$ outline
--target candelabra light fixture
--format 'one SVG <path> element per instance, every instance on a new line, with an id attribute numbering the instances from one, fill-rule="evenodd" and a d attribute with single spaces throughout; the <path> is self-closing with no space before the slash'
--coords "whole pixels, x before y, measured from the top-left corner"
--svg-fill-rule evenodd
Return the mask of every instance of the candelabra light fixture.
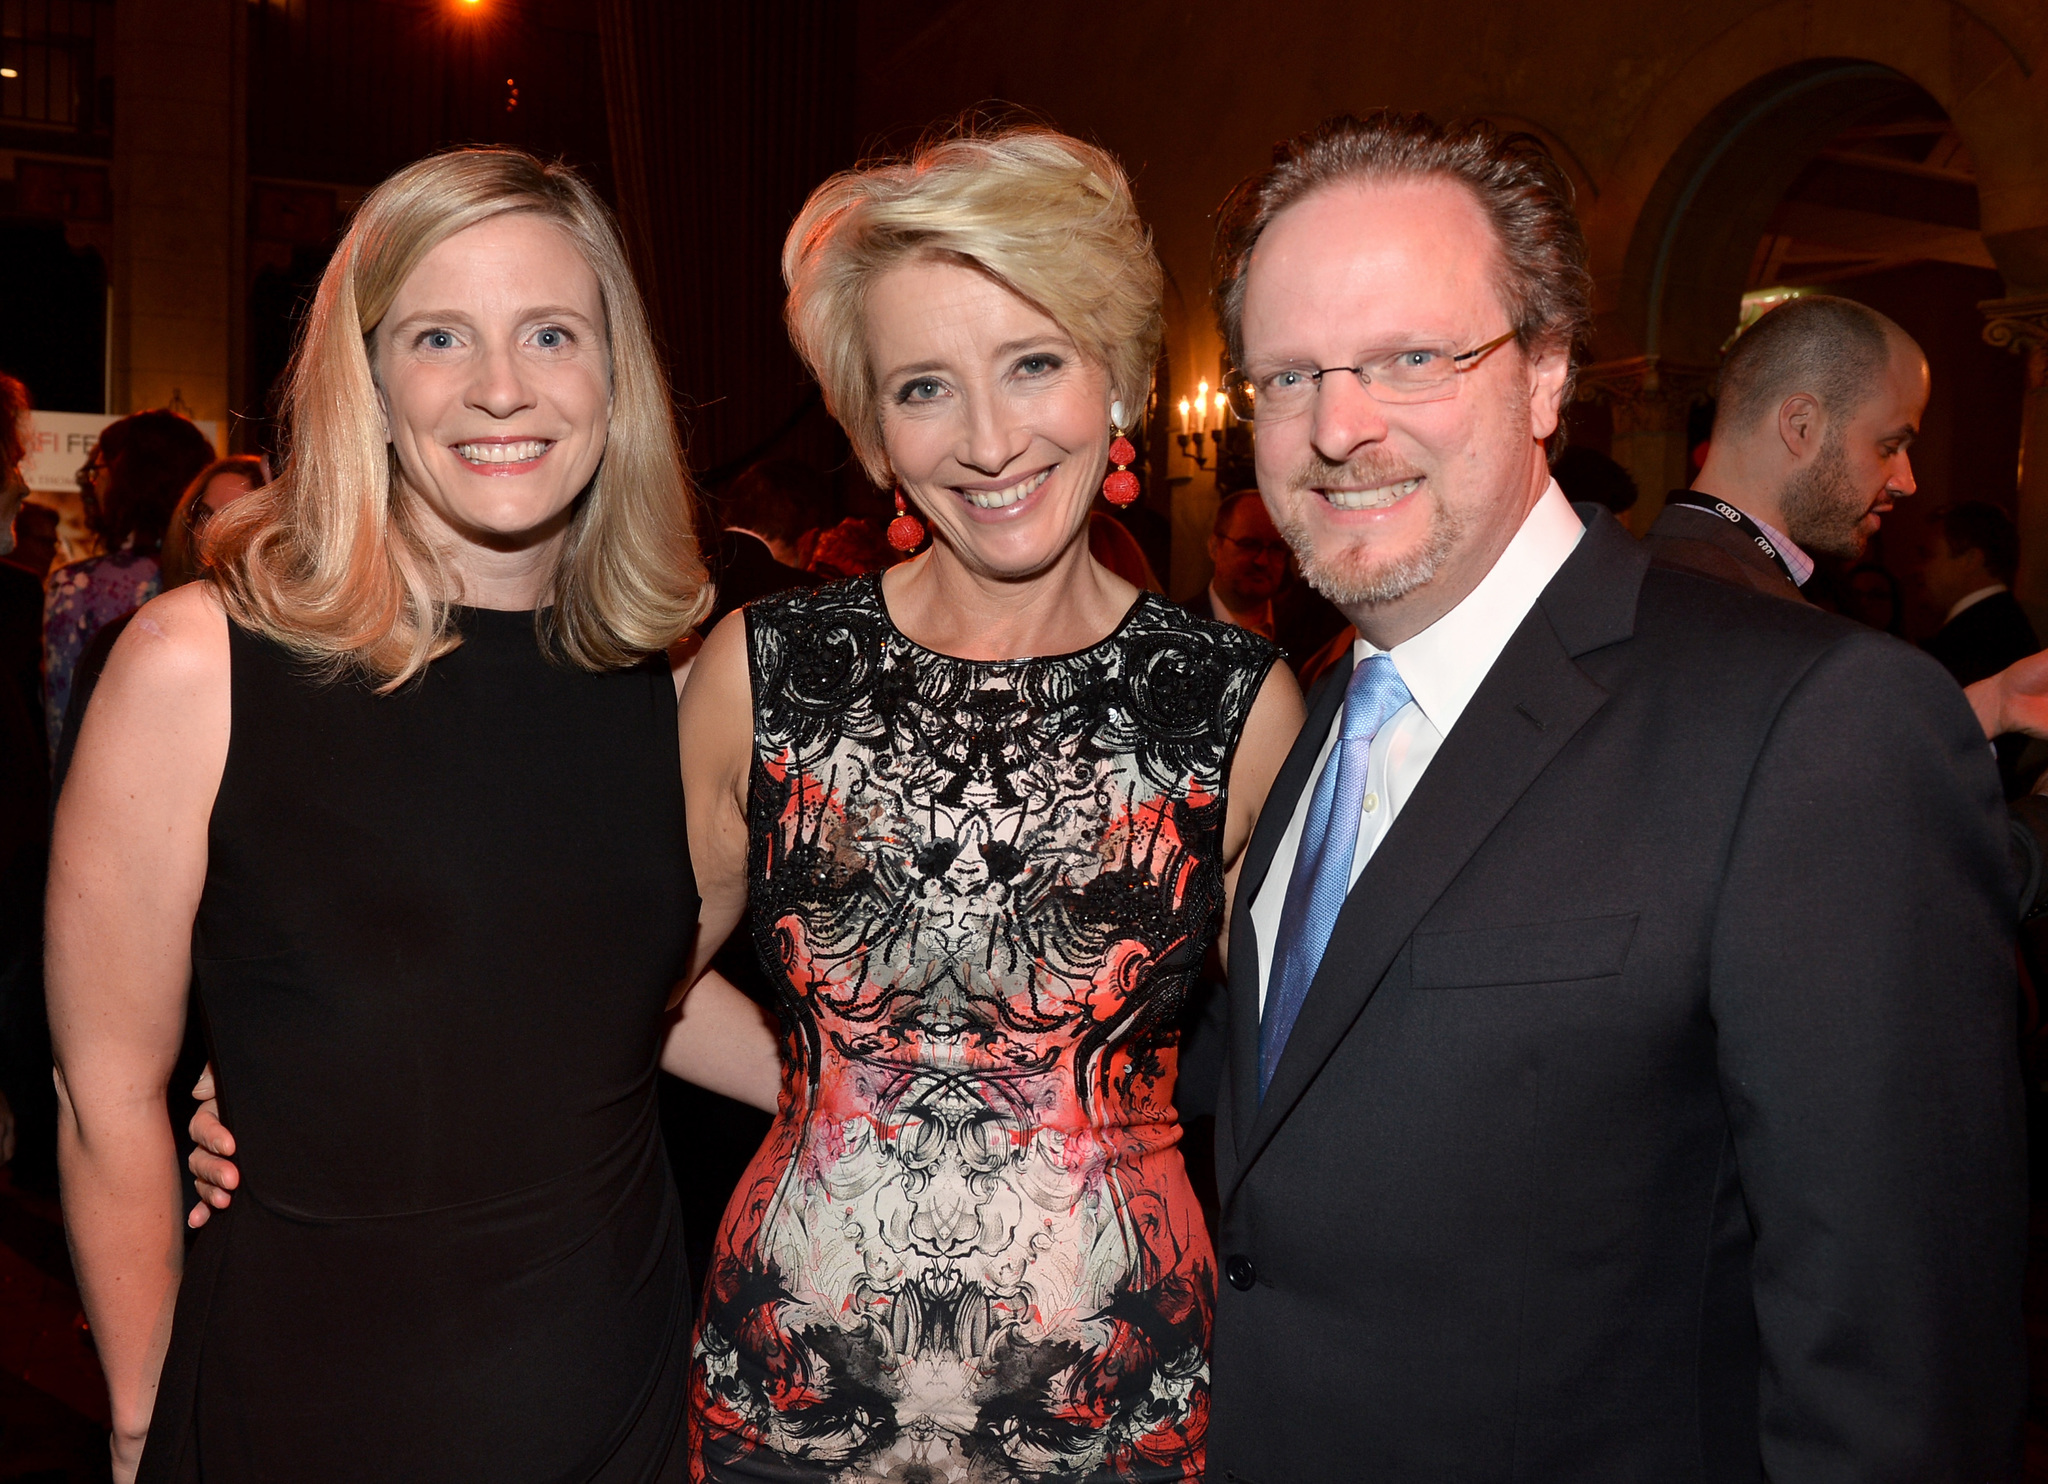
<path id="1" fill-rule="evenodd" d="M 1180 450 L 1198 469 L 1209 470 L 1212 451 L 1205 444 L 1213 445 L 1213 456 L 1220 467 L 1227 431 L 1236 420 L 1222 391 L 1211 393 L 1210 385 L 1205 379 L 1198 382 L 1196 393 L 1192 398 L 1183 397 L 1179 402 L 1180 430 L 1177 439 Z"/>

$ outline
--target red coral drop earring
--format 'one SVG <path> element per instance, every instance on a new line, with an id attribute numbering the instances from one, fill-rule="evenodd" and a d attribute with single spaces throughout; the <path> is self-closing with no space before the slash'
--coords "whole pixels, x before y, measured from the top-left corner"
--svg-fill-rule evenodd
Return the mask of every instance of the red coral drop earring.
<path id="1" fill-rule="evenodd" d="M 902 491 L 899 486 L 895 491 L 895 506 L 897 513 L 887 529 L 887 539 L 892 547 L 902 552 L 908 553 L 915 550 L 923 541 L 926 533 L 924 525 L 909 511 Z"/>
<path id="2" fill-rule="evenodd" d="M 1113 505 L 1126 508 L 1137 499 L 1140 492 L 1139 478 L 1126 467 L 1136 459 L 1136 450 L 1125 435 L 1124 405 L 1120 400 L 1112 403 L 1110 417 L 1116 435 L 1109 449 L 1109 460 L 1118 467 L 1105 478 L 1102 488 L 1103 497 Z"/>

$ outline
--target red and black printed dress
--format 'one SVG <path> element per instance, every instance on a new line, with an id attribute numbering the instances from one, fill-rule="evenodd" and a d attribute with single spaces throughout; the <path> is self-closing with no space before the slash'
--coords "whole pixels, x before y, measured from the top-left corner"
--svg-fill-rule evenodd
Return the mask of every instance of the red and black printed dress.
<path id="1" fill-rule="evenodd" d="M 1226 781 L 1237 740 L 1275 652 L 1267 641 L 1142 594 L 1112 636 L 1074 655 L 1005 662 L 973 662 L 924 650 L 894 628 L 872 577 L 757 601 L 747 611 L 756 733 L 749 802 L 751 914 L 759 955 L 779 993 L 787 1062 L 778 1118 L 731 1202 L 717 1240 L 692 1362 L 693 1471 L 700 1479 L 833 1481 L 1180 1481 L 1202 1469 L 1215 1260 L 1176 1143 L 1177 1018 L 1220 915 Z"/>

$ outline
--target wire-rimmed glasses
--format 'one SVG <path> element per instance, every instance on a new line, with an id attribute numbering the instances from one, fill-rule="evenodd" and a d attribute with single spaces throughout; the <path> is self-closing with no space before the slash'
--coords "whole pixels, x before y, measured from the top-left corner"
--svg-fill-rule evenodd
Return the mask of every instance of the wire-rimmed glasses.
<path id="1" fill-rule="evenodd" d="M 1365 352 L 1353 366 L 1321 367 L 1289 362 L 1272 368 L 1255 368 L 1252 373 L 1232 372 L 1224 378 L 1225 394 L 1234 413 L 1242 420 L 1274 422 L 1303 413 L 1313 404 L 1324 376 L 1340 372 L 1353 373 L 1367 393 L 1383 404 L 1407 405 L 1448 399 L 1456 395 L 1458 376 L 1516 335 L 1513 329 L 1471 350 L 1458 352 L 1451 342 L 1410 341 L 1398 347 Z"/>

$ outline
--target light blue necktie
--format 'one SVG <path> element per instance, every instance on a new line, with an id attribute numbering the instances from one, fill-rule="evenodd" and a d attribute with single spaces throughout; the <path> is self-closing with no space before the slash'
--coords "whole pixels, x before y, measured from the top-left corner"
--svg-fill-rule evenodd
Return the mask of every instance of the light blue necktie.
<path id="1" fill-rule="evenodd" d="M 1347 686 L 1340 736 L 1315 783 L 1278 928 L 1277 959 L 1271 973 L 1260 1029 L 1259 1094 L 1262 1101 L 1319 966 L 1351 882 L 1351 869 L 1358 841 L 1372 740 L 1383 724 L 1412 699 L 1389 655 L 1377 654 L 1356 668 Z"/>

